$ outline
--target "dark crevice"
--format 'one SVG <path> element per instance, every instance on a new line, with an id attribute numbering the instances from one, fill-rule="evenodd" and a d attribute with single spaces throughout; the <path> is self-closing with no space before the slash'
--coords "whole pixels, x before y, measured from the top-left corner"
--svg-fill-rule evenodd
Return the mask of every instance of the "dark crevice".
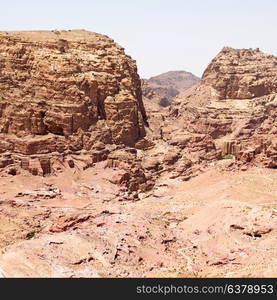
<path id="1" fill-rule="evenodd" d="M 248 236 L 257 238 L 261 238 L 263 236 L 260 234 L 256 234 L 248 233 L 244 233 Z"/>

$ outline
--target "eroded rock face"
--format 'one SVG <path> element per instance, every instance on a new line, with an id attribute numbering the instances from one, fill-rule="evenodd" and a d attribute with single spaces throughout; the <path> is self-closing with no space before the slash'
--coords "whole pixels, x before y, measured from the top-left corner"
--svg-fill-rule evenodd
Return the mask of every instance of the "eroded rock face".
<path id="1" fill-rule="evenodd" d="M 236 49 L 229 47 L 224 47 L 220 53 L 216 56 L 208 66 L 205 71 L 202 78 L 202 83 L 213 87 L 217 92 L 220 99 L 248 99 L 262 96 L 277 92 L 277 57 L 262 52 L 258 49 Z"/>
<path id="2" fill-rule="evenodd" d="M 97 134 L 108 135 L 104 138 L 114 143 L 133 144 L 144 135 L 142 119 L 146 117 L 141 98 L 140 81 L 138 76 L 135 62 L 129 57 L 125 55 L 123 48 L 114 43 L 112 39 L 102 35 L 80 30 L 82 31 L 22 32 L 0 32 L 0 61 L 1 68 L 0 79 L 0 131 L 2 136 L 15 135 L 24 146 L 18 148 L 17 152 L 25 152 L 22 148 L 28 144 L 21 139 L 30 135 L 41 137 L 50 136 L 33 152 L 46 151 L 53 152 L 46 143 L 51 139 L 51 147 L 57 149 L 59 143 L 63 144 L 63 148 L 68 148 L 67 141 L 70 137 L 76 135 L 80 136 L 80 148 L 90 148 L 94 141 Z M 11 149 L 17 142 L 9 140 Z"/>
<path id="3" fill-rule="evenodd" d="M 168 141 L 202 156 L 202 160 L 209 160 L 218 157 L 228 157 L 235 156 L 238 165 L 260 165 L 268 167 L 277 167 L 276 140 L 276 107 L 277 95 L 276 64 L 277 58 L 263 53 L 258 50 L 246 49 L 238 50 L 225 47 L 210 64 L 204 73 L 200 84 L 178 96 L 170 110 L 168 119 L 173 119 L 165 129 L 166 137 Z M 206 153 L 197 151 L 201 144 Z M 198 135 L 197 141 L 192 139 Z M 204 145 L 201 141 L 205 141 Z M 207 147 L 210 143 L 211 147 Z"/>
<path id="4" fill-rule="evenodd" d="M 30 165 L 38 165 L 34 173 L 45 173 L 42 160 L 50 160 L 54 153 L 61 155 L 68 152 L 72 153 L 84 150 L 91 151 L 95 143 L 133 145 L 145 135 L 144 126 L 146 115 L 142 101 L 140 82 L 135 62 L 124 53 L 124 49 L 106 36 L 81 30 L 72 31 L 14 32 L 0 32 L 0 154 L 8 151 L 20 155 L 15 159 L 28 169 Z M 25 163 L 22 155 L 29 159 L 32 154 L 34 160 Z M 2 165 L 7 165 L 8 161 L 3 159 Z"/>

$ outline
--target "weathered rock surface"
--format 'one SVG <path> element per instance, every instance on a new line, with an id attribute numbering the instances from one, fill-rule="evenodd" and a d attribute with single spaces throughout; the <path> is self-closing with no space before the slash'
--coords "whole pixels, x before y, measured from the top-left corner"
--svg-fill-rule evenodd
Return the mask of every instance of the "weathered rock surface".
<path id="1" fill-rule="evenodd" d="M 203 74 L 201 82 L 204 84 L 211 86 L 216 90 L 220 99 L 249 99 L 275 93 L 277 92 L 277 57 L 264 53 L 258 49 L 236 49 L 229 47 L 224 47 L 220 53 L 216 56 L 208 66 Z"/>
<path id="2" fill-rule="evenodd" d="M 234 172 L 223 172 L 213 168 L 187 182 L 181 182 L 177 179 L 164 179 L 148 194 L 139 194 L 141 201 L 118 200 L 116 194 L 120 193 L 117 184 L 112 183 L 118 172 L 112 169 L 101 169 L 99 162 L 99 168 L 90 168 L 79 174 L 70 169 L 56 177 L 40 177 L 29 174 L 12 177 L 14 181 L 10 183 L 10 178 L 1 178 L 0 225 L 0 277 L 191 277 L 276 277 L 276 243 L 277 217 L 276 209 L 277 175 L 274 169 L 256 169 Z M 45 198 L 44 191 L 46 183 L 59 189 L 63 197 Z M 15 197 L 27 184 L 32 191 L 41 191 L 34 197 Z"/>
<path id="3" fill-rule="evenodd" d="M 200 84 L 195 86 L 176 97 L 174 102 L 170 109 L 169 117 L 167 117 L 163 131 L 165 139 L 171 144 L 176 145 L 191 153 L 196 153 L 201 160 L 212 160 L 227 156 L 234 155 L 236 159 L 237 165 L 260 165 L 268 167 L 277 167 L 276 140 L 277 125 L 276 118 L 277 100 L 276 57 L 262 53 L 258 50 L 244 49 L 233 49 L 226 46 L 208 66 L 204 73 Z"/>
<path id="4" fill-rule="evenodd" d="M 217 66 L 223 72 L 206 71 L 201 83 L 180 94 L 168 109 L 150 101 L 146 104 L 149 126 L 143 127 L 144 112 L 134 62 L 106 37 L 80 31 L 43 33 L 34 40 L 35 33 L 26 33 L 23 44 L 19 33 L 7 34 L 2 45 L 1 62 L 6 64 L 1 71 L 1 83 L 8 88 L 2 92 L 10 100 L 0 99 L 4 103 L 0 120 L 2 125 L 0 167 L 0 277 L 217 277 L 276 277 L 276 202 L 277 196 L 276 149 L 276 92 L 246 99 L 226 99 L 221 97 L 216 85 L 222 79 L 240 75 L 239 70 L 232 74 L 224 60 Z M 23 68 L 31 72 L 26 90 L 12 70 L 22 65 L 13 63 L 6 43 L 17 40 L 16 45 L 33 43 L 29 50 L 37 57 L 46 53 L 50 57 L 38 62 L 43 73 L 31 63 Z M 66 71 L 76 59 L 81 70 L 76 70 L 77 77 L 95 75 L 90 94 L 77 79 Z M 64 83 L 65 89 L 54 91 L 48 99 L 41 84 L 47 84 L 47 91 Z M 40 123 L 33 121 L 30 111 L 34 114 L 47 107 Z M 230 81 L 230 90 L 246 89 L 241 81 Z M 57 37 L 69 41 L 69 49 L 64 42 L 56 50 Z M 39 79 L 36 73 L 47 74 L 48 81 Z M 240 51 L 227 48 L 229 57 Z M 248 66 L 248 53 L 241 63 Z M 74 109 L 80 105 L 85 108 L 81 112 Z M 47 100 L 36 103 L 36 96 Z M 127 84 L 122 92 L 115 88 Z M 50 65 L 57 69 L 51 73 L 48 69 Z M 73 96 L 69 90 L 71 85 L 75 91 Z M 263 60 L 255 62 L 262 68 Z M 27 97 L 29 91 L 34 91 L 32 97 Z M 103 103 L 98 96 L 104 94 Z M 73 110 L 67 111 L 69 102 Z M 95 97 L 94 88 L 100 92 Z M 273 80 L 269 75 L 265 82 Z M 69 55 L 68 65 L 64 60 Z M 95 59 L 99 64 L 95 70 Z M 78 122 L 67 122 L 77 118 Z M 18 106 L 24 110 L 21 115 Z M 204 78 L 214 78 L 209 82 Z M 13 119 L 13 109 L 17 118 Z"/>
<path id="5" fill-rule="evenodd" d="M 140 139 L 145 135 L 144 126 L 146 115 L 142 100 L 140 82 L 135 62 L 124 53 L 124 49 L 106 36 L 81 30 L 74 31 L 10 32 L 0 32 L 0 138 L 0 153 L 11 152 L 19 155 L 15 157 L 1 156 L 1 167 L 12 163 L 11 159 L 21 163 L 23 168 L 30 169 L 32 173 L 49 173 L 52 165 L 51 157 L 56 154 L 75 153 L 82 150 L 91 151 L 95 143 L 134 145 Z"/>

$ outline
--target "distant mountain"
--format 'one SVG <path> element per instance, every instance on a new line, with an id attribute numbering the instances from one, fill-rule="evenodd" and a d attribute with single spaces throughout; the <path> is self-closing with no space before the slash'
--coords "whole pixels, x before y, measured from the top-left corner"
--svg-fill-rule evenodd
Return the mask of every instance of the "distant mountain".
<path id="1" fill-rule="evenodd" d="M 196 84 L 201 80 L 198 77 L 189 72 L 183 71 L 171 71 L 152 77 L 148 79 L 142 79 L 142 88 L 143 96 L 158 103 L 160 105 L 165 107 L 170 105 L 172 101 L 179 93 L 184 91 Z"/>

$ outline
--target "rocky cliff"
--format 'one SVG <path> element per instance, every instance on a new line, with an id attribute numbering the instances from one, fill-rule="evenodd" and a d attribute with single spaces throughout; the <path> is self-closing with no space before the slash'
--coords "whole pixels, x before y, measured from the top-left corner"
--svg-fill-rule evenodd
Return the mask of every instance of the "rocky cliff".
<path id="1" fill-rule="evenodd" d="M 106 36 L 82 30 L 67 31 L 15 32 L 0 32 L 0 152 L 2 156 L 0 160 L 0 167 L 18 162 L 24 167 L 28 168 L 30 156 L 39 160 L 34 165 L 41 165 L 44 173 L 49 171 L 52 163 L 49 159 L 53 153 L 61 155 L 83 151 L 91 151 L 96 143 L 133 145 L 145 135 L 144 126 L 146 115 L 142 100 L 140 81 L 135 61 L 124 53 L 124 49 Z M 23 156 L 28 156 L 27 162 Z"/>
<path id="2" fill-rule="evenodd" d="M 202 83 L 213 87 L 217 91 L 218 95 L 221 99 L 249 99 L 266 95 L 277 92 L 277 57 L 264 53 L 258 49 L 236 49 L 229 47 L 224 47 L 208 66 L 205 71 L 202 78 Z"/>
<path id="3" fill-rule="evenodd" d="M 176 120 L 170 123 L 163 131 L 168 132 L 167 140 L 182 145 L 187 143 L 188 137 L 196 136 L 200 139 L 210 140 L 206 145 L 213 145 L 212 149 L 202 144 L 202 152 L 198 152 L 198 156 L 203 160 L 210 160 L 214 153 L 220 157 L 235 156 L 237 164 L 242 165 L 256 164 L 271 167 L 277 167 L 277 143 L 276 139 L 277 127 L 276 116 L 277 100 L 276 91 L 277 58 L 272 55 L 265 54 L 258 50 L 246 49 L 236 49 L 225 47 L 211 62 L 204 73 L 200 84 L 179 95 L 171 108 L 170 117 Z M 200 143 L 193 143 L 191 147 L 198 149 Z"/>

